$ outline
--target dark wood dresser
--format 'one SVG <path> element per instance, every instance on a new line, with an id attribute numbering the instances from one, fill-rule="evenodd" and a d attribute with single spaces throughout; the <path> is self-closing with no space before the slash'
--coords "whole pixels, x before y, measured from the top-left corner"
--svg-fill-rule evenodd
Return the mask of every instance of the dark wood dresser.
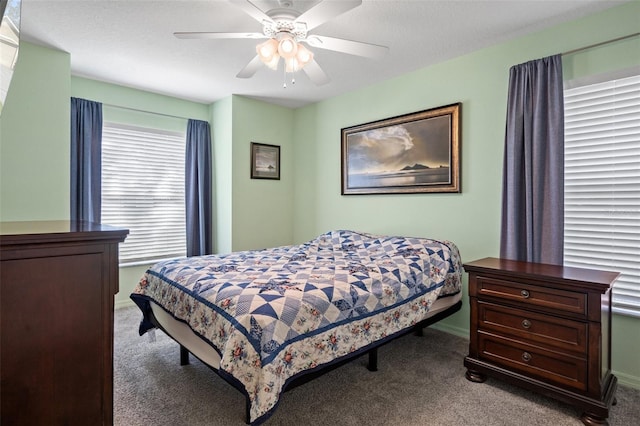
<path id="1" fill-rule="evenodd" d="M 487 376 L 495 377 L 574 405 L 583 412 L 581 419 L 585 425 L 606 425 L 610 407 L 614 401 L 617 379 L 611 372 L 611 286 L 618 277 L 617 273 L 523 262 L 492 258 L 487 258 L 465 264 L 464 268 L 469 275 L 469 292 L 471 308 L 470 339 L 469 355 L 464 360 L 468 379 L 475 382 L 483 382 Z"/>
<path id="2" fill-rule="evenodd" d="M 123 241 L 129 231 L 87 222 L 52 221 L 48 222 L 0 222 L 0 416 L 2 425 L 111 425 L 113 421 L 113 320 L 114 296 L 118 290 L 118 243 Z"/>

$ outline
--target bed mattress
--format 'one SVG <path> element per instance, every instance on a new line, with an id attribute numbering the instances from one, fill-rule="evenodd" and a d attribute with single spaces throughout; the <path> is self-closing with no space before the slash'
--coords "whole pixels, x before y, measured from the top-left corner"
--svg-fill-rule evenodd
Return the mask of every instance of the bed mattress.
<path id="1" fill-rule="evenodd" d="M 156 319 L 164 331 L 171 337 L 182 345 L 191 353 L 199 359 L 211 367 L 218 369 L 220 366 L 220 361 L 221 357 L 213 347 L 200 337 L 185 323 L 176 319 L 153 301 L 150 306 Z M 451 296 L 439 298 L 433 304 L 424 319 L 427 319 L 455 305 L 462 297 L 462 291 Z"/>

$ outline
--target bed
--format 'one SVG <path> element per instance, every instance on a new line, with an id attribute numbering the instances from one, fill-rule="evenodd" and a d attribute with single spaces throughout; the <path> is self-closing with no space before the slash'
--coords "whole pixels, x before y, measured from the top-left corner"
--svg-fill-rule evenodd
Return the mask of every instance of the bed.
<path id="1" fill-rule="evenodd" d="M 369 370 L 376 370 L 377 348 L 390 340 L 430 324 L 459 310 L 461 305 L 462 265 L 457 247 L 451 242 L 420 238 L 374 235 L 346 230 L 338 230 L 323 234 L 303 244 L 252 251 L 177 259 L 158 263 L 145 273 L 130 296 L 144 314 L 139 330 L 141 335 L 154 328 L 160 328 L 181 345 L 181 364 L 187 363 L 191 352 L 246 396 L 247 424 L 261 424 L 274 412 L 284 391 L 365 353 L 369 353 Z"/>

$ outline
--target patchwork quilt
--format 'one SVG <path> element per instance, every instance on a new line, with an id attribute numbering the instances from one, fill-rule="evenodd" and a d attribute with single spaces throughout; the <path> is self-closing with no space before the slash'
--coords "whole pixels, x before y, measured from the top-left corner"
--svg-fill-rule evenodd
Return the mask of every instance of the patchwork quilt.
<path id="1" fill-rule="evenodd" d="M 185 323 L 216 350 L 221 357 L 219 373 L 244 392 L 250 401 L 250 419 L 253 424 L 263 422 L 276 407 L 280 394 L 292 378 L 366 348 L 372 343 L 387 339 L 424 319 L 436 298 L 460 292 L 463 272 L 459 251 L 453 243 L 422 238 L 379 236 L 343 230 L 326 233 L 303 244 L 270 249 L 177 259 L 156 264 L 145 273 L 131 296 L 145 314 L 149 312 L 149 302 L 154 301 L 177 319 Z M 140 330 L 141 335 L 154 326 L 144 318 Z"/>

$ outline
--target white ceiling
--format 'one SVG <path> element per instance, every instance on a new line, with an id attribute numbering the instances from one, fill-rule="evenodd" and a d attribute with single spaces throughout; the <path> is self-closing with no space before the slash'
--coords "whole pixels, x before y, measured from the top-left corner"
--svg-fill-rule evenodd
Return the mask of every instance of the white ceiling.
<path id="1" fill-rule="evenodd" d="M 316 86 L 302 73 L 296 77 L 296 84 L 283 88 L 283 73 L 262 68 L 249 80 L 234 77 L 255 55 L 255 45 L 261 40 L 241 39 L 207 40 L 183 40 L 173 36 L 174 31 L 261 32 L 261 25 L 236 6 L 224 0 L 174 1 L 133 0 L 22 0 L 21 36 L 23 40 L 69 52 L 72 74 L 209 104 L 232 94 L 243 95 L 290 107 L 296 107 L 322 100 L 549 27 L 627 2 L 604 0 L 507 0 L 495 1 L 477 0 L 455 1 L 417 0 L 364 0 L 363 4 L 314 29 L 310 33 L 388 46 L 391 50 L 384 60 L 374 60 L 313 48 L 316 60 L 332 80 L 326 85 Z M 255 0 L 255 4 L 265 11 L 278 5 L 278 0 Z M 319 1 L 294 1 L 294 7 L 305 11 Z"/>

